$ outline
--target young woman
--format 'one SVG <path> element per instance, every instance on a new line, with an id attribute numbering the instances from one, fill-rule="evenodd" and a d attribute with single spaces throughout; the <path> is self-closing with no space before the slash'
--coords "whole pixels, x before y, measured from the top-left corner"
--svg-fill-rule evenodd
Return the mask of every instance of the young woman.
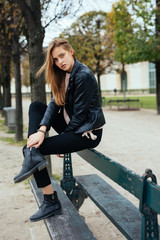
<path id="1" fill-rule="evenodd" d="M 39 102 L 32 102 L 29 109 L 29 125 L 27 146 L 23 147 L 24 160 L 21 171 L 14 179 L 15 183 L 20 182 L 34 174 L 35 179 L 38 187 L 42 189 L 44 196 L 44 200 L 40 208 L 30 219 L 32 221 L 38 221 L 54 215 L 61 211 L 61 205 L 56 192 L 53 190 L 46 166 L 47 162 L 43 156 L 45 155 L 56 154 L 60 156 L 65 153 L 69 153 L 79 151 L 88 148 L 95 148 L 100 143 L 102 135 L 102 127 L 105 123 L 104 116 L 99 101 L 99 96 L 97 83 L 94 76 L 88 67 L 78 61 L 75 57 L 75 52 L 66 39 L 56 39 L 51 42 L 48 49 L 45 63 L 38 72 L 37 75 L 41 74 L 45 70 L 46 82 L 51 85 L 53 97 L 48 106 Z M 46 131 L 49 131 L 50 127 L 54 128 L 59 135 L 45 138 Z"/>

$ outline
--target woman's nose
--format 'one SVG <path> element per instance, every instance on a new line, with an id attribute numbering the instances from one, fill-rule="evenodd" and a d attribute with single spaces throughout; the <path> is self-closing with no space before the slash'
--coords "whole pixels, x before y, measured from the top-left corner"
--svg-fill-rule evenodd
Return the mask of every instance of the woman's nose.
<path id="1" fill-rule="evenodd" d="M 59 59 L 59 60 L 60 65 L 63 61 L 63 59 Z"/>

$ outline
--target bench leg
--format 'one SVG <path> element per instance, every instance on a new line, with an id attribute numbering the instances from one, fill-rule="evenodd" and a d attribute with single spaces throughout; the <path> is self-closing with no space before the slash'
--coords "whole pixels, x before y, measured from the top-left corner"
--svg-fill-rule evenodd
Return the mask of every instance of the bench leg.
<path id="1" fill-rule="evenodd" d="M 157 215 L 154 211 L 149 208 L 145 210 L 148 212 L 146 213 L 142 216 L 142 231 L 141 240 L 150 240 L 152 239 L 159 240 L 159 235 L 158 226 Z"/>
<path id="2" fill-rule="evenodd" d="M 63 177 L 60 182 L 60 185 L 62 189 L 66 192 L 66 194 L 76 208 L 77 210 L 81 207 L 83 203 L 85 198 L 87 197 L 85 193 L 84 192 L 81 187 L 77 186 L 76 181 L 76 180 L 73 176 L 72 164 L 71 153 L 66 153 L 68 154 L 64 154 L 64 158 L 63 173 Z"/>
<path id="3" fill-rule="evenodd" d="M 61 188 L 65 191 L 67 196 L 70 197 L 70 194 L 73 189 L 75 186 L 76 181 L 74 177 L 73 176 L 72 164 L 71 155 L 70 153 L 66 153 L 68 154 L 64 154 L 63 171 L 63 177 L 60 182 Z"/>
<path id="4" fill-rule="evenodd" d="M 159 240 L 159 235 L 158 220 L 157 213 L 153 210 L 146 204 L 147 190 L 146 186 L 146 182 L 148 178 L 151 178 L 152 182 L 153 182 L 157 184 L 156 176 L 152 173 L 152 170 L 148 169 L 146 169 L 145 173 L 143 176 L 143 184 L 142 195 L 140 203 L 140 210 L 143 215 L 142 216 L 142 227 L 141 240 L 150 240 L 152 239 Z"/>
<path id="5" fill-rule="evenodd" d="M 83 203 L 85 199 L 86 197 L 87 199 L 87 196 L 81 187 L 78 185 L 79 186 L 75 186 L 71 194 L 70 199 L 75 207 L 76 207 L 77 210 L 79 210 Z"/>

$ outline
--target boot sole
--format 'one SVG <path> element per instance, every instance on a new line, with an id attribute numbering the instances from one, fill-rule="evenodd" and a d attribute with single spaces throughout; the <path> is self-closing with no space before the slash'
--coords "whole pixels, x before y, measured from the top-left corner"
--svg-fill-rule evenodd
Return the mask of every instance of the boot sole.
<path id="1" fill-rule="evenodd" d="M 62 209 L 58 209 L 60 210 L 54 211 L 54 212 L 47 215 L 43 217 L 36 219 L 31 219 L 30 217 L 30 222 L 36 222 L 42 220 L 44 220 L 50 217 L 52 217 L 56 215 L 61 215 L 62 213 Z"/>
<path id="2" fill-rule="evenodd" d="M 37 171 L 37 170 L 40 171 L 45 168 L 48 163 L 48 162 L 44 160 L 44 161 L 40 163 L 33 168 L 29 171 L 23 175 L 16 179 L 14 179 L 14 182 L 17 183 L 22 181 L 30 177 L 33 173 Z"/>

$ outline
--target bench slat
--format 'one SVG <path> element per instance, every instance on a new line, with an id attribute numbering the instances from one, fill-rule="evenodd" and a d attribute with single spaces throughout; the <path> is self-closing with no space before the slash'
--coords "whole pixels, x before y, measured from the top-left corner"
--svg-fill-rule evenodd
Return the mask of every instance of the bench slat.
<path id="1" fill-rule="evenodd" d="M 90 175 L 78 176 L 75 177 L 80 186 L 81 186 L 86 193 L 91 199 L 100 209 L 122 233 L 128 239 L 136 240 L 141 239 L 141 214 L 137 208 L 128 200 L 124 197 L 96 174 L 95 174 Z"/>
<path id="2" fill-rule="evenodd" d="M 83 158 L 85 160 L 90 164 L 100 171 L 106 176 L 108 177 L 115 182 L 128 191 L 133 195 L 140 200 L 141 200 L 142 196 L 142 192 L 143 186 L 142 177 L 141 177 L 134 172 L 130 170 L 122 165 L 116 162 L 94 149 L 88 149 L 81 151 L 77 152 L 79 156 Z M 148 180 L 146 184 L 147 188 L 147 192 L 146 201 L 147 205 L 159 214 L 160 214 L 160 186 L 153 183 L 149 181 Z"/>
<path id="3" fill-rule="evenodd" d="M 52 185 L 55 191 L 57 191 L 59 199 L 60 199 L 62 206 L 62 215 L 58 215 L 53 217 L 47 218 L 49 219 L 44 220 L 51 239 L 58 240 L 96 240 L 92 233 L 75 208 L 71 202 L 60 187 L 55 179 L 52 179 Z M 38 204 L 40 206 L 43 200 L 43 195 L 40 189 L 38 189 L 35 180 L 30 180 L 30 185 L 35 197 Z"/>
<path id="4" fill-rule="evenodd" d="M 116 162 L 94 149 L 85 149 L 85 150 L 77 152 L 79 156 L 83 158 L 85 160 L 90 164 L 100 171 L 105 175 L 118 184 L 128 191 L 136 197 L 140 199 L 143 185 L 141 177 L 132 171 L 120 164 Z"/>

